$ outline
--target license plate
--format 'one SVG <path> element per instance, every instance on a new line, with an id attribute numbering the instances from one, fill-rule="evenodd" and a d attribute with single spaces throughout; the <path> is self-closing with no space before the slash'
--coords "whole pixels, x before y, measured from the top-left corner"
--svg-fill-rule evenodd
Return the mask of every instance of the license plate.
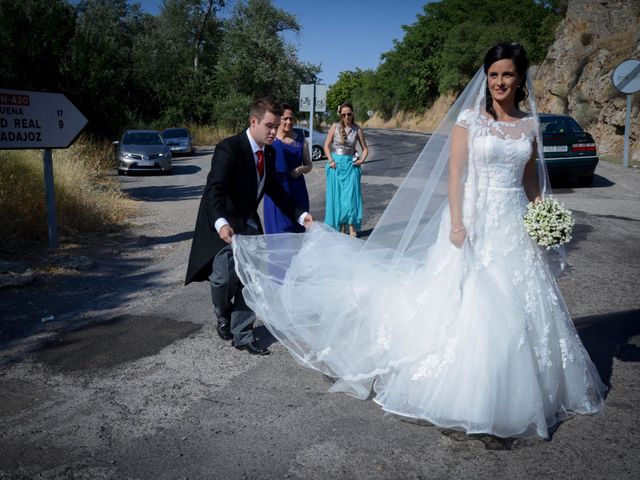
<path id="1" fill-rule="evenodd" d="M 140 166 L 154 166 L 154 162 L 152 161 L 139 161 L 136 163 Z"/>
<path id="2" fill-rule="evenodd" d="M 557 152 L 568 152 L 568 146 L 564 145 L 562 146 L 544 146 L 542 150 L 546 153 Z"/>

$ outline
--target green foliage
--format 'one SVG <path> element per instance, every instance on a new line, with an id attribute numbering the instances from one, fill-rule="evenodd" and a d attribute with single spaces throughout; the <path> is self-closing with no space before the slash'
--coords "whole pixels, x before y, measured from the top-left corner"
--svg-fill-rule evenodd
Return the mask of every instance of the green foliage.
<path id="1" fill-rule="evenodd" d="M 232 127 L 241 120 L 243 125 L 246 120 L 249 102 L 245 100 L 268 95 L 293 104 L 297 104 L 300 83 L 313 83 L 317 77 L 319 67 L 298 61 L 296 50 L 285 41 L 281 34 L 286 31 L 297 32 L 301 29 L 294 16 L 273 6 L 271 0 L 250 0 L 238 3 L 231 17 L 224 25 L 224 42 L 221 47 L 220 58 L 215 68 L 216 90 L 221 93 L 215 103 L 216 123 L 224 127 Z M 245 109 L 241 119 L 223 110 L 227 105 L 234 110 L 245 102 Z"/>
<path id="2" fill-rule="evenodd" d="M 330 86 L 327 92 L 327 113 L 331 121 L 338 121 L 338 116 L 337 111 L 340 105 L 345 102 L 353 102 L 353 97 L 362 98 L 366 98 L 365 93 L 367 83 L 370 76 L 374 73 L 370 70 L 365 71 L 358 69 L 354 71 L 345 71 L 341 72 L 336 82 Z M 364 110 L 360 110 L 363 106 L 361 102 L 359 105 L 354 104 L 354 108 L 356 115 L 367 111 L 366 105 Z"/>
<path id="3" fill-rule="evenodd" d="M 240 127 L 246 122 L 249 104 L 254 97 L 267 94 L 297 104 L 298 84 L 315 82 L 320 67 L 298 61 L 296 49 L 283 38 L 284 31 L 299 31 L 300 27 L 293 15 L 275 7 L 271 0 L 239 0 L 231 17 L 225 20 L 217 16 L 225 0 L 164 0 L 159 15 L 145 14 L 133 0 L 0 0 L 0 50 L 2 54 L 0 85 L 11 88 L 63 91 L 88 118 L 90 132 L 114 138 L 126 128 L 213 124 L 223 127 Z"/>
<path id="4" fill-rule="evenodd" d="M 460 90 L 470 79 L 482 64 L 484 55 L 489 48 L 499 42 L 519 42 L 526 48 L 532 65 L 541 62 L 554 38 L 554 32 L 566 7 L 566 0 L 523 0 L 516 2 L 512 0 L 443 0 L 424 5 L 424 11 L 413 25 L 403 26 L 405 33 L 401 41 L 396 41 L 393 49 L 383 54 L 380 67 L 356 88 L 349 91 L 354 104 L 368 104 L 385 118 L 390 118 L 399 110 L 411 111 L 420 110 L 431 105 L 439 95 Z"/>
<path id="5" fill-rule="evenodd" d="M 66 0 L 0 0 L 0 48 L 2 65 L 0 69 L 0 85 L 6 88 L 23 89 L 45 89 L 58 90 L 63 83 L 59 60 L 63 56 L 69 42 L 75 32 L 75 13 Z"/>

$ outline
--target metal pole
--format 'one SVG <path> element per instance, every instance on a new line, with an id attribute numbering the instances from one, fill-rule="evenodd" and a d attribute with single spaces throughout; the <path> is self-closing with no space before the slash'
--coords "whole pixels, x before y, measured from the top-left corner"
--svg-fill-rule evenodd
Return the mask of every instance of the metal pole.
<path id="1" fill-rule="evenodd" d="M 623 166 L 628 168 L 629 162 L 629 146 L 630 126 L 631 104 L 631 94 L 628 94 L 626 100 L 626 115 L 625 126 L 624 143 L 624 147 Z"/>
<path id="2" fill-rule="evenodd" d="M 314 127 L 313 120 L 315 107 L 316 89 L 316 85 L 314 82 L 313 87 L 313 93 L 310 114 L 309 128 L 310 132 L 309 139 L 309 153 L 311 160 L 313 157 L 313 137 Z"/>
<path id="3" fill-rule="evenodd" d="M 56 208 L 52 159 L 52 154 L 51 149 L 44 149 L 43 154 L 44 178 L 47 215 L 48 231 L 49 247 L 54 248 L 58 247 L 58 232 L 56 216 Z"/>

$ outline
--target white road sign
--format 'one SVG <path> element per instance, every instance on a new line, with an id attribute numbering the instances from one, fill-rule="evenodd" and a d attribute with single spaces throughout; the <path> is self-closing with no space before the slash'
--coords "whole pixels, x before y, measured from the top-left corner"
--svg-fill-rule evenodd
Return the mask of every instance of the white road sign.
<path id="1" fill-rule="evenodd" d="M 625 60 L 616 67 L 613 73 L 613 81 L 614 85 L 621 93 L 628 94 L 632 94 L 640 91 L 640 60 Z"/>
<path id="2" fill-rule="evenodd" d="M 88 121 L 82 114 L 63 94 L 16 90 L 0 89 L 0 149 L 32 149 L 67 148 L 74 141 Z"/>
<path id="3" fill-rule="evenodd" d="M 326 103 L 327 85 L 317 84 L 315 91 L 315 112 L 326 112 Z"/>
<path id="4" fill-rule="evenodd" d="M 326 102 L 327 86 L 320 84 L 315 85 L 313 84 L 302 84 L 300 87 L 299 111 L 304 112 L 326 112 Z M 314 85 L 315 87 L 315 104 L 312 110 L 312 104 L 314 100 Z"/>
<path id="5" fill-rule="evenodd" d="M 300 84 L 300 90 L 299 111 L 303 112 L 304 111 L 308 112 L 312 111 L 313 94 L 314 86 L 313 84 Z"/>

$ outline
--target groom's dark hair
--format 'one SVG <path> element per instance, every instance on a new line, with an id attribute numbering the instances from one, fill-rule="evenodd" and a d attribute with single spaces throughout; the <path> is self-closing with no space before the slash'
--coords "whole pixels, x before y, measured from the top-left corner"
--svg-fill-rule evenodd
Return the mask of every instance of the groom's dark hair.
<path id="1" fill-rule="evenodd" d="M 255 100 L 252 104 L 250 110 L 250 117 L 255 116 L 260 122 L 267 111 L 268 111 L 278 116 L 282 116 L 283 112 L 282 105 L 274 99 L 270 97 L 262 97 Z"/>

